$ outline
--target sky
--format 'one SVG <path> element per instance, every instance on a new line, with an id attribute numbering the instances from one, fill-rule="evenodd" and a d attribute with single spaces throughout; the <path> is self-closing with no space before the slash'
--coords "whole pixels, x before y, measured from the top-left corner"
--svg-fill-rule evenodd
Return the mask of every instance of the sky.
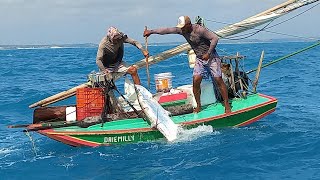
<path id="1" fill-rule="evenodd" d="M 145 25 L 150 29 L 162 27 L 172 27 L 176 25 L 178 17 L 182 15 L 188 15 L 193 20 L 195 16 L 201 16 L 208 20 L 206 24 L 209 29 L 216 30 L 226 25 L 224 24 L 215 23 L 211 21 L 217 21 L 231 24 L 242 20 L 281 3 L 286 0 L 183 0 L 117 0 L 115 1 L 107 0 L 12 0 L 0 0 L 0 45 L 26 45 L 59 44 L 90 43 L 98 44 L 102 38 L 106 33 L 106 29 L 111 26 L 115 26 L 130 37 L 144 43 L 142 35 Z M 270 30 L 275 32 L 304 37 L 320 37 L 320 4 L 306 13 L 292 20 Z M 169 35 L 165 36 L 153 35 L 149 39 L 149 43 L 174 42 L 184 42 L 184 39 L 178 35 Z M 264 39 L 291 38 L 289 37 L 264 32 L 252 37 L 255 39 Z M 287 19 L 313 6 L 309 5 L 293 12 L 281 18 L 277 22 Z"/>

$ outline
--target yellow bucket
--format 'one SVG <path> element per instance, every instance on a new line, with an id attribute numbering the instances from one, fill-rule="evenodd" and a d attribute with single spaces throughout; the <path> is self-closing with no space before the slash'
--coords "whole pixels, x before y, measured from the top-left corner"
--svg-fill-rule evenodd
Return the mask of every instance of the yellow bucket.
<path id="1" fill-rule="evenodd" d="M 155 78 L 156 88 L 157 92 L 165 92 L 169 91 L 172 87 L 172 77 L 173 77 L 171 72 L 169 72 L 165 73 L 155 74 Z"/>

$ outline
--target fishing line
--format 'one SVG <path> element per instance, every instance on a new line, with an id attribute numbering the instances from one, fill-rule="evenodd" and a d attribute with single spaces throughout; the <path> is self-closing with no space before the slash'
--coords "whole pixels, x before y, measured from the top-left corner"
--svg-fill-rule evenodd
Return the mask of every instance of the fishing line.
<path id="1" fill-rule="evenodd" d="M 32 144 L 32 148 L 34 153 L 35 153 L 36 156 L 38 156 L 37 153 L 35 146 L 34 140 L 33 139 L 28 130 L 23 131 L 25 132 L 26 136 L 28 136 Z"/>
<path id="2" fill-rule="evenodd" d="M 141 117 L 143 118 L 142 119 L 147 122 L 148 122 L 147 119 L 146 113 L 144 111 L 145 108 L 143 108 L 142 104 L 139 98 L 139 94 L 137 93 L 140 93 L 136 86 L 137 85 L 133 83 L 133 85 L 137 99 L 139 105 L 141 109 L 141 112 L 139 112 L 145 115 Z M 142 97 L 142 94 L 141 95 Z"/>
<path id="3" fill-rule="evenodd" d="M 261 31 L 267 32 L 272 34 L 276 34 L 285 36 L 294 37 L 299 39 L 310 40 L 318 40 L 315 38 L 311 38 L 305 37 L 294 35 L 289 34 L 285 33 L 283 33 L 271 31 L 265 30 L 270 28 L 268 28 L 265 29 L 258 32 L 262 32 Z M 249 35 L 253 33 L 244 33 L 246 34 L 238 35 L 230 36 L 234 38 L 235 37 L 240 37 L 245 35 Z M 230 38 L 228 39 L 233 40 L 235 39 L 231 39 Z M 227 39 L 229 38 L 224 38 Z"/>
<path id="4" fill-rule="evenodd" d="M 262 65 L 261 69 L 262 68 L 263 68 L 278 62 L 288 58 L 297 54 L 301 53 L 305 51 L 313 48 L 319 45 L 320 45 L 320 41 L 319 41 L 314 44 L 299 50 L 285 56 L 281 57 L 266 64 Z M 246 72 L 247 74 L 257 71 L 257 68 L 250 70 Z"/>

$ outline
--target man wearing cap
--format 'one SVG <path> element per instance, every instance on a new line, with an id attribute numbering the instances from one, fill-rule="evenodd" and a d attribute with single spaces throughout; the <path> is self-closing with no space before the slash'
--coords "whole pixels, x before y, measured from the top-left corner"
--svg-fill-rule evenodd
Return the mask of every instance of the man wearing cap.
<path id="1" fill-rule="evenodd" d="M 218 42 L 218 36 L 205 28 L 197 24 L 192 24 L 190 18 L 187 16 L 179 16 L 177 27 L 166 28 L 162 28 L 150 30 L 145 30 L 143 36 L 146 37 L 150 36 L 152 34 L 158 34 L 162 35 L 167 34 L 179 34 L 183 36 L 191 46 L 195 53 L 197 58 L 195 64 L 193 72 L 193 91 L 197 105 L 193 112 L 197 113 L 200 112 L 201 108 L 200 96 L 201 92 L 200 85 L 204 74 L 206 70 L 210 72 L 214 79 L 220 91 L 224 101 L 225 112 L 230 114 L 231 110 L 228 100 L 228 95 L 226 86 L 222 80 L 221 65 L 221 61 L 215 49 Z"/>
<path id="2" fill-rule="evenodd" d="M 96 59 L 96 63 L 101 71 L 107 73 L 115 73 L 124 71 L 132 76 L 132 78 L 135 84 L 139 84 L 140 86 L 140 80 L 137 72 L 137 68 L 133 66 L 127 67 L 126 66 L 122 59 L 124 54 L 124 43 L 129 43 L 135 46 L 139 49 L 140 49 L 142 53 L 145 57 L 149 56 L 149 54 L 147 50 L 143 49 L 142 45 L 137 41 L 128 37 L 127 35 L 121 32 L 116 28 L 114 27 L 110 27 L 107 31 L 107 35 L 101 40 L 97 53 Z"/>

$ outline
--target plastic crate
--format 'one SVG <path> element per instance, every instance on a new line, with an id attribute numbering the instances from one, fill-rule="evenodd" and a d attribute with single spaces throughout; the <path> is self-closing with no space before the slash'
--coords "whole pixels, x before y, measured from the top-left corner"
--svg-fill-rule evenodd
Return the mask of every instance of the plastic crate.
<path id="1" fill-rule="evenodd" d="M 77 115 L 77 121 L 82 120 L 87 117 L 95 116 L 99 116 L 103 112 L 105 99 L 103 89 L 101 88 L 79 88 L 76 93 Z"/>

